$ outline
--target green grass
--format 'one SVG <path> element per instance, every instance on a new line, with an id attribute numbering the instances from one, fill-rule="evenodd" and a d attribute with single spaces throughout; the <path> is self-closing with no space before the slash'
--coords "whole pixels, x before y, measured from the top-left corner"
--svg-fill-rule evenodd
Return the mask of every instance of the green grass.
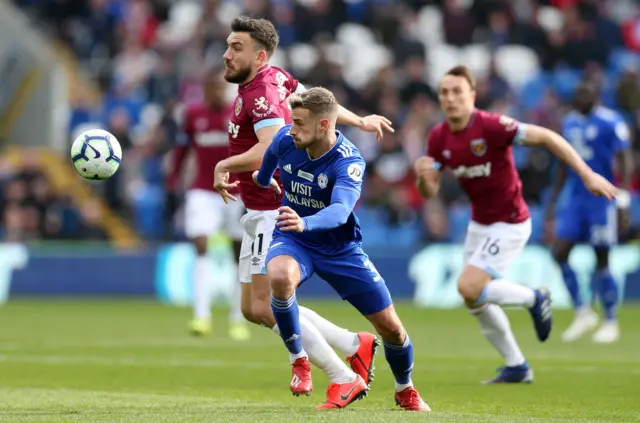
<path id="1" fill-rule="evenodd" d="M 628 307 L 621 311 L 623 340 L 611 346 L 593 345 L 589 339 L 570 345 L 562 344 L 557 337 L 572 317 L 569 312 L 558 312 L 553 337 L 546 345 L 536 342 L 527 312 L 509 311 L 520 345 L 535 369 L 536 383 L 525 386 L 481 386 L 478 381 L 492 376 L 501 361 L 480 335 L 476 322 L 464 310 L 420 310 L 401 304 L 398 308 L 416 348 L 414 382 L 434 411 L 429 414 L 405 413 L 393 404 L 393 381 L 382 353 L 377 360 L 377 375 L 369 397 L 345 410 L 318 412 L 312 408 L 323 401 L 327 381 L 320 371 L 314 370 L 314 396 L 295 398 L 288 391 L 289 372 L 287 353 L 280 339 L 265 328 L 253 327 L 253 338 L 245 344 L 234 343 L 226 337 L 225 310 L 216 310 L 217 331 L 213 337 L 193 340 L 185 332 L 190 310 L 163 306 L 153 302 L 109 300 L 95 301 L 15 300 L 0 308 L 0 422 L 302 422 L 392 422 L 418 421 L 441 422 L 640 422 L 640 308 Z M 366 321 L 344 303 L 313 303 L 309 306 L 338 323 L 354 330 L 368 329 Z"/>

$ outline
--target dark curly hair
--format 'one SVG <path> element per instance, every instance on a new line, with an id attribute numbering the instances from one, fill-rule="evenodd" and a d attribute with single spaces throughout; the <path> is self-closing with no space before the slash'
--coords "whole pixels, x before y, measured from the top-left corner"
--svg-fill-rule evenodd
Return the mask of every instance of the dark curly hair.
<path id="1" fill-rule="evenodd" d="M 256 19 L 245 16 L 239 16 L 232 21 L 231 28 L 233 32 L 241 32 L 248 33 L 252 40 L 264 48 L 267 53 L 268 57 L 271 57 L 275 51 L 279 43 L 279 36 L 273 24 L 269 20 L 263 19 Z"/>

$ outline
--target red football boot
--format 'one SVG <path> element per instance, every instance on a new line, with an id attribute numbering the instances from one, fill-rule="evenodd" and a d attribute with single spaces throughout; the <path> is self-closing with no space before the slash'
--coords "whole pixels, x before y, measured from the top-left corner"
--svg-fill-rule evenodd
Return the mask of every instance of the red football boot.
<path id="1" fill-rule="evenodd" d="M 340 384 L 334 383 L 330 384 L 327 390 L 327 399 L 325 403 L 315 408 L 317 409 L 332 409 L 343 408 L 352 403 L 359 400 L 367 395 L 368 391 L 368 387 L 362 377 L 358 375 L 354 381 Z"/>
<path id="2" fill-rule="evenodd" d="M 360 340 L 360 345 L 356 353 L 346 359 L 355 373 L 361 376 L 366 384 L 368 385 L 373 381 L 374 375 L 374 366 L 373 364 L 375 355 L 380 342 L 374 334 L 359 331 L 358 336 Z"/>
<path id="3" fill-rule="evenodd" d="M 302 394 L 309 396 L 313 390 L 310 363 L 306 357 L 302 357 L 297 359 L 296 359 L 292 365 L 292 378 L 290 384 L 290 388 L 293 395 L 298 396 Z"/>
<path id="4" fill-rule="evenodd" d="M 409 411 L 427 412 L 431 411 L 430 407 L 422 400 L 417 390 L 413 387 L 409 387 L 400 392 L 396 392 L 395 397 L 395 401 L 397 405 L 406 410 Z"/>

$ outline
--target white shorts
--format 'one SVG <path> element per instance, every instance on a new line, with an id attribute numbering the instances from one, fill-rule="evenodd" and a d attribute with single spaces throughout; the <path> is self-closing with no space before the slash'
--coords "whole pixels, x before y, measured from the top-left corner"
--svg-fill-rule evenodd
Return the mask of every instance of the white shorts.
<path id="1" fill-rule="evenodd" d="M 271 243 L 273 231 L 275 229 L 276 219 L 279 213 L 277 210 L 257 211 L 259 210 L 248 210 L 246 214 L 239 220 L 244 228 L 244 234 L 241 247 L 239 265 L 239 277 L 241 283 L 251 283 L 251 276 L 258 274 L 266 274 L 266 259 L 268 250 Z"/>
<path id="2" fill-rule="evenodd" d="M 223 230 L 233 239 L 238 241 L 242 239 L 244 232 L 240 220 L 245 207 L 241 201 L 236 202 L 230 201 L 229 204 L 225 204 L 221 196 L 214 192 L 201 189 L 193 189 L 186 192 L 185 204 L 185 232 L 187 237 L 191 239 L 202 236 L 210 236 L 218 232 Z"/>
<path id="3" fill-rule="evenodd" d="M 495 278 L 502 277 L 524 249 L 531 235 L 531 219 L 521 223 L 513 224 L 500 222 L 489 225 L 482 225 L 472 221 L 469 225 L 464 247 L 464 265 L 470 264 L 484 270 Z"/>

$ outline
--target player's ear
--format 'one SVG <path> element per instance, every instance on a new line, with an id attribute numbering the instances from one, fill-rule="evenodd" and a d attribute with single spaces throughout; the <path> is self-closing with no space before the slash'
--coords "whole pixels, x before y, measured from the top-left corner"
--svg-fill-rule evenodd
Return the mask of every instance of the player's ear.
<path id="1" fill-rule="evenodd" d="M 329 119 L 327 118 L 321 118 L 319 121 L 320 127 L 322 131 L 328 131 L 329 129 Z"/>
<path id="2" fill-rule="evenodd" d="M 261 49 L 257 51 L 259 52 L 258 53 L 257 57 L 258 61 L 262 62 L 266 62 L 268 59 L 268 55 L 266 51 L 267 50 Z"/>

